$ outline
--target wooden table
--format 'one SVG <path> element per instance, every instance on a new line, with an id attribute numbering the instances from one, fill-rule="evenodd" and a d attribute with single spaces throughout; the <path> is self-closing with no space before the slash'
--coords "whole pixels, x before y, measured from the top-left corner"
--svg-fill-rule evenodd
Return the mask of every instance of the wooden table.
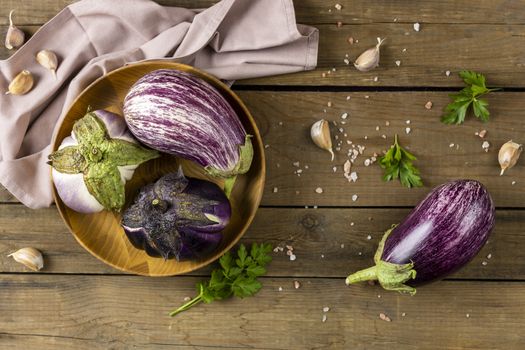
<path id="1" fill-rule="evenodd" d="M 509 139 L 525 143 L 525 8 L 525 1 L 493 0 L 388 1 L 340 0 L 342 11 L 334 8 L 336 1 L 296 0 L 297 22 L 318 26 L 321 35 L 318 70 L 304 73 L 238 82 L 234 88 L 252 111 L 267 145 L 267 182 L 261 208 L 243 243 L 268 241 L 275 246 L 293 245 L 297 259 L 291 262 L 285 252 L 275 253 L 261 292 L 255 298 L 236 299 L 199 306 L 172 319 L 166 313 L 194 293 L 195 283 L 207 277 L 209 269 L 174 278 L 149 278 L 126 275 L 101 263 L 80 247 L 63 224 L 55 208 L 29 211 L 4 190 L 1 194 L 0 217 L 0 348 L 34 349 L 165 349 L 177 344 L 179 348 L 335 349 L 524 349 L 525 281 L 525 160 L 500 178 L 497 160 L 498 147 Z M 487 185 L 497 205 L 497 225 L 489 242 L 470 264 L 446 280 L 420 289 L 413 298 L 365 284 L 346 287 L 343 280 L 348 273 L 369 266 L 381 233 L 393 223 L 399 222 L 432 187 L 454 178 L 475 178 Z M 457 72 L 463 68 L 484 72 L 490 85 L 505 88 L 489 97 L 492 118 L 486 125 L 472 117 L 462 126 L 446 126 L 439 121 L 443 108 L 449 101 L 448 94 L 462 87 Z M 350 140 L 367 148 L 354 167 L 360 179 L 350 184 L 341 173 L 346 151 L 339 152 L 334 163 L 309 140 L 309 126 L 318 119 L 338 120 L 345 111 L 350 115 L 344 128 Z M 408 190 L 397 183 L 383 183 L 378 165 L 364 167 L 363 160 L 391 145 L 395 132 L 416 155 L 426 187 Z M 26 32 L 33 32 L 71 0 L 3 0 L 0 4 L 0 32 L 5 33 L 9 9 L 17 9 L 16 18 Z M 377 36 L 387 37 L 378 70 L 362 74 L 344 63 L 346 53 L 351 61 L 361 52 L 374 44 Z M 45 253 L 46 267 L 41 273 L 31 273 L 5 255 L 24 246 L 34 246 Z M 163 4 L 194 7 L 209 6 L 214 0 L 161 0 Z M 485 153 L 476 132 L 486 128 L 490 149 Z M 326 322 L 322 322 L 324 306 L 330 307 Z M 422 24 L 419 33 L 412 28 L 415 22 Z M 392 322 L 381 320 L 380 312 L 388 316 Z M 429 100 L 434 104 L 430 111 L 424 107 Z M 2 59 L 8 56 L 7 50 L 0 49 Z M 302 287 L 294 289 L 295 279 Z M 353 36 L 353 46 L 346 40 Z M 300 178 L 295 172 L 303 168 Z"/>

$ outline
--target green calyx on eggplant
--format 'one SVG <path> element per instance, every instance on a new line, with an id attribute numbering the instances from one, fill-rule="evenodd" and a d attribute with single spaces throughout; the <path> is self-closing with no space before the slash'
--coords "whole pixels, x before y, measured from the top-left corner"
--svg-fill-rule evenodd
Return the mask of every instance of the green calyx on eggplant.
<path id="1" fill-rule="evenodd" d="M 139 145 L 127 128 L 123 118 L 113 113 L 103 110 L 89 112 L 82 118 L 75 122 L 71 136 L 65 138 L 57 151 L 50 154 L 48 163 L 53 167 L 53 179 L 59 195 L 66 205 L 74 210 L 85 213 L 97 212 L 103 209 L 121 211 L 125 201 L 125 182 L 131 178 L 135 169 L 142 163 L 160 156 L 158 152 Z"/>
<path id="2" fill-rule="evenodd" d="M 136 197 L 134 203 L 124 211 L 121 224 L 128 238 L 135 247 L 145 250 L 148 255 L 168 259 L 173 257 L 179 260 L 196 259 L 206 257 L 218 246 L 222 237 L 221 231 L 229 224 L 231 209 L 229 201 L 220 187 L 209 181 L 186 177 L 181 168 L 176 172 L 167 174 L 154 183 L 144 186 Z"/>
<path id="3" fill-rule="evenodd" d="M 383 289 L 407 293 L 412 295 L 416 293 L 416 286 L 442 278 L 454 272 L 469 262 L 485 244 L 495 224 L 495 209 L 490 194 L 480 182 L 473 180 L 459 180 L 446 183 L 437 187 L 399 224 L 387 231 L 380 242 L 374 258 L 375 265 L 347 276 L 346 285 L 369 280 L 378 280 Z"/>

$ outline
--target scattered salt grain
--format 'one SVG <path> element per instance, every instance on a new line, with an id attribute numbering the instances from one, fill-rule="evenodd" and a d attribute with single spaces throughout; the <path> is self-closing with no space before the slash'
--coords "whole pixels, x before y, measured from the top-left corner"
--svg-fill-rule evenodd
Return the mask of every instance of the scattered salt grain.
<path id="1" fill-rule="evenodd" d="M 323 312 L 325 313 L 329 311 L 330 311 L 330 307 L 326 306 L 324 307 L 323 308 Z"/>
<path id="2" fill-rule="evenodd" d="M 184 297 L 183 301 L 187 301 L 191 300 L 191 297 L 187 296 L 185 297 Z"/>
<path id="3" fill-rule="evenodd" d="M 347 119 L 348 115 L 349 114 L 345 112 L 345 114 L 344 112 L 341 116 L 341 119 Z"/>
<path id="4" fill-rule="evenodd" d="M 358 252 L 358 255 L 361 256 L 362 254 L 362 252 Z"/>
<path id="5" fill-rule="evenodd" d="M 470 314 L 468 312 L 466 315 L 466 318 L 470 318 Z"/>
<path id="6" fill-rule="evenodd" d="M 373 78 L 374 82 L 377 82 L 378 81 L 378 77 L 376 76 Z"/>
<path id="7" fill-rule="evenodd" d="M 278 288 L 279 293 L 280 292 L 284 289 L 280 286 Z"/>
<path id="8" fill-rule="evenodd" d="M 289 256 L 290 261 L 295 261 L 296 259 L 296 255 L 292 254 Z"/>
<path id="9" fill-rule="evenodd" d="M 448 70 L 445 72 L 446 76 L 450 76 L 451 72 Z"/>
<path id="10" fill-rule="evenodd" d="M 367 237 L 367 240 L 371 240 L 372 238 L 371 234 L 370 236 L 369 234 Z"/>
<path id="11" fill-rule="evenodd" d="M 400 315 L 403 317 L 407 316 L 406 315 L 406 313 L 404 312 Z"/>
<path id="12" fill-rule="evenodd" d="M 346 100 L 350 100 L 351 98 L 352 97 L 348 95 L 346 98 Z"/>
<path id="13" fill-rule="evenodd" d="M 345 246 L 346 245 L 342 244 L 339 246 L 343 249 Z"/>
<path id="14" fill-rule="evenodd" d="M 456 145 L 453 143 L 452 143 L 448 145 L 450 146 L 448 147 L 452 148 Z"/>
<path id="15" fill-rule="evenodd" d="M 379 316 L 380 319 L 387 322 L 391 322 L 391 320 L 388 316 L 383 313 L 380 313 Z"/>
<path id="16" fill-rule="evenodd" d="M 385 136 L 384 134 L 380 136 L 384 139 L 386 139 L 386 135 Z"/>
<path id="17" fill-rule="evenodd" d="M 323 254 L 321 254 L 321 258 L 323 258 L 324 260 L 325 256 L 324 254 Z"/>
<path id="18" fill-rule="evenodd" d="M 481 137 L 479 138 L 484 138 L 486 136 L 487 132 L 486 130 L 481 130 L 478 134 L 477 132 L 477 136 Z"/>
<path id="19" fill-rule="evenodd" d="M 407 133 L 408 135 L 411 131 L 411 128 L 409 127 L 405 128 L 406 135 Z"/>
<path id="20" fill-rule="evenodd" d="M 264 147 L 266 149 L 270 147 L 270 145 L 269 144 L 265 144 Z"/>
<path id="21" fill-rule="evenodd" d="M 323 189 L 320 187 L 319 187 L 315 189 L 315 192 L 319 194 L 322 194 L 323 193 Z"/>
<path id="22" fill-rule="evenodd" d="M 294 283 L 294 288 L 297 289 L 299 289 L 301 286 L 300 282 L 296 280 L 294 280 L 293 285 Z"/>
<path id="23" fill-rule="evenodd" d="M 488 264 L 487 261 L 482 261 L 482 265 L 485 266 Z"/>
<path id="24" fill-rule="evenodd" d="M 516 181 L 513 181 L 512 180 L 511 185 L 515 185 L 516 183 Z"/>
<path id="25" fill-rule="evenodd" d="M 489 151 L 490 143 L 488 141 L 484 141 L 482 144 L 482 149 L 486 151 L 484 152 L 488 152 Z"/>
<path id="26" fill-rule="evenodd" d="M 354 41 L 354 38 L 350 36 L 349 38 L 348 36 L 347 42 L 351 45 L 353 45 Z"/>
<path id="27" fill-rule="evenodd" d="M 492 254 L 490 252 L 486 257 L 487 259 L 491 259 L 492 258 Z"/>
<path id="28" fill-rule="evenodd" d="M 350 174 L 351 166 L 351 162 L 348 160 L 346 160 L 343 166 L 344 173 L 348 174 L 349 172 Z"/>
<path id="29" fill-rule="evenodd" d="M 350 226 L 354 226 L 355 224 L 356 223 L 352 222 L 351 221 Z"/>
<path id="30" fill-rule="evenodd" d="M 431 101 L 429 101 L 425 104 L 425 108 L 428 110 L 430 110 L 432 108 L 433 104 Z"/>
<path id="31" fill-rule="evenodd" d="M 370 164 L 370 159 L 365 159 L 364 164 L 365 166 L 369 166 Z"/>
<path id="32" fill-rule="evenodd" d="M 304 169 L 309 169 L 309 166 L 308 165 L 304 165 Z"/>
<path id="33" fill-rule="evenodd" d="M 377 125 L 375 128 L 376 131 L 379 131 L 380 129 L 379 125 L 378 127 Z"/>
<path id="34" fill-rule="evenodd" d="M 358 197 L 358 196 L 359 195 L 355 194 L 353 195 L 352 196 L 352 201 L 355 201 L 353 202 L 357 201 Z"/>
<path id="35" fill-rule="evenodd" d="M 401 65 L 401 61 L 400 60 L 396 60 L 395 62 L 396 66 L 400 67 L 399 66 Z"/>
<path id="36" fill-rule="evenodd" d="M 336 25 L 339 29 L 340 28 L 343 26 L 343 22 L 339 21 L 337 23 L 336 21 Z"/>
<path id="37" fill-rule="evenodd" d="M 390 122 L 389 121 L 385 121 L 385 125 L 388 126 L 390 125 Z"/>
<path id="38" fill-rule="evenodd" d="M 330 101 L 328 101 L 327 104 L 328 107 L 332 107 L 332 102 Z"/>
<path id="39" fill-rule="evenodd" d="M 410 124 L 412 122 L 410 120 L 406 120 L 406 124 Z"/>
<path id="40" fill-rule="evenodd" d="M 402 52 L 406 52 L 407 50 L 408 49 L 404 48 L 403 47 Z"/>
<path id="41" fill-rule="evenodd" d="M 338 3 L 337 2 L 334 6 L 336 10 L 341 10 L 342 9 L 342 5 Z"/>
<path id="42" fill-rule="evenodd" d="M 273 188 L 273 193 L 277 193 L 278 192 L 278 188 L 276 187 Z"/>
<path id="43" fill-rule="evenodd" d="M 326 77 L 326 73 L 323 72 L 321 75 L 324 79 Z"/>
<path id="44" fill-rule="evenodd" d="M 413 27 L 414 31 L 419 32 L 420 30 L 420 23 L 416 23 L 418 22 L 414 23 Z"/>
<path id="45" fill-rule="evenodd" d="M 343 62 L 347 65 L 351 64 L 350 63 L 350 60 L 348 58 L 344 58 L 346 59 L 343 59 Z"/>
<path id="46" fill-rule="evenodd" d="M 327 318 L 327 315 L 324 314 L 322 317 L 322 321 L 323 323 L 326 322 Z"/>
<path id="47" fill-rule="evenodd" d="M 332 169 L 334 173 L 337 171 L 337 167 L 335 165 Z"/>
<path id="48" fill-rule="evenodd" d="M 365 99 L 369 99 L 370 96 L 369 95 L 365 95 Z"/>
<path id="49" fill-rule="evenodd" d="M 294 162 L 291 164 L 295 167 L 299 167 L 300 166 L 300 162 L 298 161 Z"/>

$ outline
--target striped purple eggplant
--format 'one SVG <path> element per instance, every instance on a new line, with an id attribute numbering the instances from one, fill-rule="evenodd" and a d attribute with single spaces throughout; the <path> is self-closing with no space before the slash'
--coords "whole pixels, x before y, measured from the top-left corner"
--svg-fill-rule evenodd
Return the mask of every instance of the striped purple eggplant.
<path id="1" fill-rule="evenodd" d="M 357 272 L 347 277 L 346 284 L 369 280 L 378 280 L 384 289 L 415 294 L 415 286 L 445 277 L 465 265 L 476 255 L 486 242 L 495 222 L 495 209 L 489 193 L 480 182 L 472 180 L 458 180 L 436 187 L 406 218 L 403 222 L 387 231 L 380 242 L 374 258 L 375 266 Z"/>
<path id="2" fill-rule="evenodd" d="M 176 70 L 160 69 L 147 74 L 137 81 L 130 90 L 124 100 L 124 116 L 130 130 L 137 139 L 154 149 L 194 161 L 203 166 L 211 176 L 225 179 L 225 192 L 229 194 L 237 175 L 248 172 L 253 156 L 252 143 L 237 115 L 225 98 L 210 84 L 192 74 Z"/>

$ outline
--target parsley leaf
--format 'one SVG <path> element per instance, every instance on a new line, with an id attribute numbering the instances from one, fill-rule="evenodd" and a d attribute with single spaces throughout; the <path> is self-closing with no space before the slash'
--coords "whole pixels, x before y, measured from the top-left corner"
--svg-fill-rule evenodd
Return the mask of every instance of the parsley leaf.
<path id="1" fill-rule="evenodd" d="M 488 89 L 486 86 L 486 79 L 482 74 L 471 71 L 461 71 L 459 74 L 467 86 L 457 93 L 449 96 L 454 100 L 445 109 L 445 113 L 442 118 L 442 122 L 446 124 L 460 124 L 464 122 L 468 110 L 471 105 L 475 116 L 484 122 L 488 121 L 490 114 L 489 110 L 487 109 L 488 103 L 486 100 L 480 98 L 481 96 L 499 89 Z"/>
<path id="2" fill-rule="evenodd" d="M 209 282 L 199 282 L 197 285 L 197 296 L 169 314 L 170 316 L 174 316 L 179 313 L 188 309 L 201 302 L 207 303 L 228 298 L 233 295 L 240 298 L 244 298 L 254 295 L 262 288 L 262 284 L 256 278 L 266 273 L 265 267 L 272 259 L 269 254 L 272 249 L 270 244 L 259 244 L 254 243 L 251 247 L 249 256 L 245 246 L 242 243 L 236 253 L 237 258 L 232 257 L 231 251 L 225 254 L 219 259 L 220 267 L 212 271 Z"/>
<path id="3" fill-rule="evenodd" d="M 420 173 L 418 169 L 414 166 L 412 162 L 418 159 L 413 155 L 400 146 L 398 142 L 398 136 L 395 134 L 395 141 L 386 154 L 379 159 L 379 164 L 385 171 L 383 178 L 384 181 L 389 181 L 399 179 L 402 185 L 409 188 L 414 187 L 421 187 L 423 184 L 419 175 Z"/>

